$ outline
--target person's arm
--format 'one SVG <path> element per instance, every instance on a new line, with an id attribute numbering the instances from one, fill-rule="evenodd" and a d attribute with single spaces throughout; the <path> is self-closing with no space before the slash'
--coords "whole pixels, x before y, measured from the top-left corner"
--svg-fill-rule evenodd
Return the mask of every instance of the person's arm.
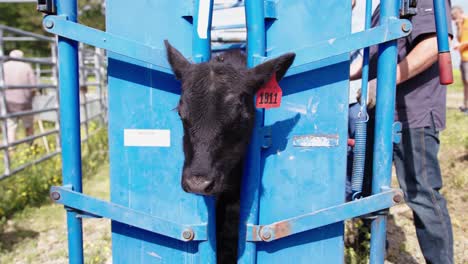
<path id="1" fill-rule="evenodd" d="M 458 43 L 453 46 L 454 49 L 457 50 L 462 50 L 466 48 L 468 48 L 468 42 L 461 42 L 463 43 Z"/>
<path id="2" fill-rule="evenodd" d="M 400 62 L 397 67 L 397 76 L 396 80 L 398 85 L 410 79 L 424 71 L 434 64 L 438 58 L 437 39 L 436 34 L 429 34 L 415 46 L 407 56 L 402 60 Z"/>
<path id="3" fill-rule="evenodd" d="M 356 80 L 361 78 L 362 72 L 362 65 L 363 61 L 362 57 L 358 57 L 360 58 L 355 59 L 351 65 L 350 66 L 350 80 Z"/>
<path id="4" fill-rule="evenodd" d="M 461 41 L 461 39 L 463 27 L 463 23 L 464 19 L 459 19 L 456 21 L 455 22 L 457 30 L 457 39 L 460 43 Z"/>

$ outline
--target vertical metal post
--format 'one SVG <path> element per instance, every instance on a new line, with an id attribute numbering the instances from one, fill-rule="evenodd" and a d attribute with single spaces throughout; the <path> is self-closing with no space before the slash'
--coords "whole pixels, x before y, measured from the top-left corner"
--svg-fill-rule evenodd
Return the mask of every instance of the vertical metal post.
<path id="1" fill-rule="evenodd" d="M 213 0 L 195 0 L 194 3 L 193 26 L 192 53 L 193 61 L 199 63 L 209 61 L 211 56 L 211 30 L 212 20 Z M 204 263 L 216 263 L 216 254 L 213 253 L 216 251 L 216 214 L 215 201 L 213 197 L 206 197 L 204 198 L 206 205 L 208 219 L 204 219 L 209 223 L 208 228 L 208 241 L 201 242 L 199 246 L 199 250 L 201 253 L 200 259 L 202 259 Z"/>
<path id="2" fill-rule="evenodd" d="M 100 58 L 101 60 L 100 53 L 100 49 L 96 48 L 94 50 L 94 72 L 97 85 L 97 91 L 96 93 L 99 97 L 99 107 L 100 105 L 99 113 L 100 119 L 103 125 L 105 123 L 104 114 L 105 112 L 103 104 L 103 95 L 102 93 L 103 87 L 104 89 L 101 74 L 102 73 L 101 68 L 101 63 Z"/>
<path id="3" fill-rule="evenodd" d="M 2 137 L 3 145 L 7 147 L 4 150 L 4 175 L 9 175 L 10 171 L 10 162 L 8 146 L 9 144 L 8 140 L 8 136 L 7 119 L 3 119 L 2 124 Z M 3 61 L 0 61 L 0 88 L 1 86 L 0 93 L 1 98 L 0 107 L 0 115 L 4 116 L 7 115 L 6 106 L 7 101 L 6 100 L 6 90 L 4 78 Z M 3 45 L 3 33 L 4 33 L 2 29 L 0 29 L 0 56 L 4 56 Z"/>
<path id="4" fill-rule="evenodd" d="M 377 81 L 377 99 L 375 123 L 375 138 L 373 168 L 372 193 L 377 194 L 390 187 L 391 179 L 393 148 L 393 142 L 392 127 L 394 122 L 397 54 L 397 40 L 388 42 L 379 45 L 379 51 Z M 386 235 L 387 211 L 381 213 L 372 221 L 371 230 L 371 242 L 370 263 L 384 263 Z M 399 15 L 399 0 L 382 0 L 380 12 L 380 25 L 384 24 L 393 19 L 398 19 Z"/>
<path id="5" fill-rule="evenodd" d="M 79 79 L 78 54 L 78 42 L 68 39 L 59 36 L 58 40 L 59 76 L 59 93 L 61 134 L 62 152 L 62 170 L 63 184 L 70 186 L 75 192 L 82 192 L 82 179 L 80 129 Z M 75 263 L 79 264 L 83 263 L 83 251 L 82 222 L 75 211 L 67 209 L 68 244 L 69 254 L 69 263 Z M 77 0 L 61 0 L 57 2 L 57 14 L 66 17 L 70 21 L 77 22 Z"/>
<path id="6" fill-rule="evenodd" d="M 192 54 L 194 62 L 198 63 L 202 62 L 209 61 L 211 56 L 211 28 L 212 20 L 213 0 L 195 0 L 194 3 L 193 34 L 193 44 Z"/>
<path id="7" fill-rule="evenodd" d="M 59 97 L 58 74 L 57 67 L 58 63 L 57 56 L 57 38 L 56 41 L 51 44 L 51 55 L 53 64 L 52 67 L 52 76 L 51 76 L 53 83 L 55 86 L 55 90 L 54 90 L 56 98 L 56 102 L 55 106 L 57 110 L 55 111 L 56 115 L 55 129 L 58 131 L 58 135 L 56 137 L 56 150 L 61 151 L 61 142 L 60 137 L 61 139 L 60 120 L 59 110 L 60 108 L 59 101 Z"/>
<path id="8" fill-rule="evenodd" d="M 263 126 L 264 120 L 264 111 L 260 109 L 256 109 L 255 118 L 255 123 L 247 156 L 244 162 L 244 173 L 242 181 L 240 218 L 239 235 L 239 252 L 238 263 L 256 263 L 256 246 L 255 242 L 247 242 L 245 238 L 246 230 L 247 225 L 253 225 L 258 224 L 259 196 L 261 173 L 260 169 L 261 159 L 261 135 L 260 131 Z M 259 59 L 266 55 L 266 38 L 264 12 L 264 5 L 263 1 L 249 0 L 245 0 L 245 8 L 247 32 L 247 66 L 250 68 L 256 66 L 260 61 Z"/>

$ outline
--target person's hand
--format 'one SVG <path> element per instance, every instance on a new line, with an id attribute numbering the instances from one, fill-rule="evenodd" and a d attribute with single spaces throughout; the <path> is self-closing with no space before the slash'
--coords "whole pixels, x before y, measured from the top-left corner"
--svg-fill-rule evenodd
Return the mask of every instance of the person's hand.
<path id="1" fill-rule="evenodd" d="M 376 104 L 376 79 L 374 79 L 368 82 L 368 89 L 367 104 L 367 108 L 370 109 L 374 108 Z M 360 88 L 357 92 L 357 100 L 361 105 L 361 90 Z"/>
<path id="2" fill-rule="evenodd" d="M 460 43 L 456 43 L 453 45 L 453 49 L 455 50 L 459 50 L 460 46 Z"/>

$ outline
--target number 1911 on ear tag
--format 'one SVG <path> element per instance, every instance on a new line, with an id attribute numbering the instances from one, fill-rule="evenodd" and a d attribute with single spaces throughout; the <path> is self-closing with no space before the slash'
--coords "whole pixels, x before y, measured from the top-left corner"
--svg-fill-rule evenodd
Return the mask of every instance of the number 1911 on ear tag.
<path id="1" fill-rule="evenodd" d="M 272 78 L 263 86 L 259 89 L 256 95 L 256 108 L 263 108 L 267 109 L 272 108 L 276 108 L 280 107 L 282 96 L 282 92 L 281 88 L 277 82 L 276 78 L 276 74 L 273 74 Z"/>

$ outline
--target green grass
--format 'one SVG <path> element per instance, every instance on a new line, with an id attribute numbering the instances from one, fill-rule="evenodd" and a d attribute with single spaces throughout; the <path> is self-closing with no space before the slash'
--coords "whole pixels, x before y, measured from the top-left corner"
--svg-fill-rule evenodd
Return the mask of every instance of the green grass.
<path id="1" fill-rule="evenodd" d="M 29 207 L 16 214 L 4 224 L 4 231 L 0 233 L 0 263 L 67 263 L 68 261 L 65 211 L 61 205 L 48 202 L 39 207 Z M 84 253 L 86 257 L 85 263 L 103 263 L 110 258 L 111 253 L 110 248 L 110 228 L 109 221 L 105 219 L 84 219 Z M 90 177 L 84 182 L 84 191 L 88 194 L 103 199 L 108 199 L 109 189 L 109 168 L 107 164 L 104 164 L 97 174 Z"/>
<path id="2" fill-rule="evenodd" d="M 453 72 L 454 82 L 452 85 L 448 86 L 448 91 L 451 92 L 463 92 L 463 85 L 462 83 L 461 74 L 460 70 L 456 69 L 454 69 Z"/>

